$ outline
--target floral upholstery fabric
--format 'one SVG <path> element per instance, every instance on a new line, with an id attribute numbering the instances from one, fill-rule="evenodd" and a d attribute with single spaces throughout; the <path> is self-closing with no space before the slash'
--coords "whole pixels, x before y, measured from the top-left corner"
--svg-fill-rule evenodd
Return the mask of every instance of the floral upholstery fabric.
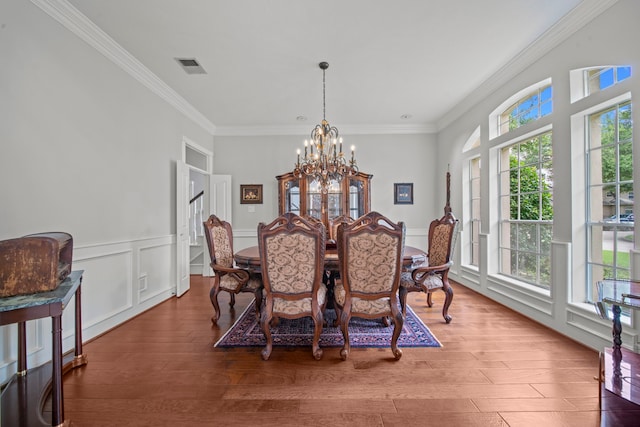
<path id="1" fill-rule="evenodd" d="M 241 284 L 233 275 L 227 274 L 220 277 L 220 288 L 224 290 L 235 292 Z M 262 286 L 262 279 L 260 274 L 250 273 L 250 277 L 249 280 L 242 288 L 243 291 L 254 291 Z"/>
<path id="2" fill-rule="evenodd" d="M 281 298 L 274 297 L 273 308 L 274 313 L 282 313 L 290 315 L 307 312 L 312 312 L 312 301 L 311 297 L 305 298 L 299 300 L 291 301 L 285 300 Z M 318 291 L 318 302 L 319 306 L 323 306 L 325 302 L 327 290 L 325 285 L 322 283 Z"/>
<path id="3" fill-rule="evenodd" d="M 347 247 L 349 261 L 348 272 L 349 283 L 351 291 L 373 293 L 382 292 L 391 290 L 396 272 L 396 266 L 398 239 L 384 233 L 364 233 L 350 239 L 348 249 Z"/>
<path id="4" fill-rule="evenodd" d="M 390 299 L 386 297 L 374 300 L 366 300 L 356 297 L 352 297 L 351 311 L 354 313 L 373 314 L 389 311 Z M 334 285 L 334 295 L 335 299 L 340 306 L 344 306 L 346 295 L 343 283 L 339 282 Z"/>
<path id="5" fill-rule="evenodd" d="M 447 264 L 447 258 L 449 255 L 449 241 L 452 225 L 446 224 L 440 224 L 435 227 L 429 246 L 429 250 L 428 265 L 431 267 Z M 425 275 L 423 282 L 417 286 L 428 292 L 435 289 L 442 289 L 444 285 L 441 274 L 435 273 Z M 413 281 L 411 273 L 407 272 L 403 272 L 401 276 L 400 287 L 410 288 L 414 288 L 417 284 Z"/>
<path id="6" fill-rule="evenodd" d="M 421 285 L 428 290 L 438 289 L 443 287 L 444 285 L 442 278 L 439 274 L 429 274 Z M 411 287 L 415 286 L 415 282 L 413 281 L 412 276 L 410 272 L 403 272 L 401 276 L 400 287 Z"/>
<path id="7" fill-rule="evenodd" d="M 233 256 L 231 248 L 227 231 L 222 227 L 213 227 L 212 231 L 212 235 L 213 245 L 215 249 L 215 253 L 216 263 L 224 267 L 232 268 L 233 264 Z"/>
<path id="8" fill-rule="evenodd" d="M 298 233 L 291 234 L 277 234 L 267 239 L 266 244 L 267 259 L 266 264 L 270 287 L 272 292 L 295 294 L 312 291 L 314 282 L 316 254 L 314 248 L 314 239 L 310 236 Z"/>
<path id="9" fill-rule="evenodd" d="M 436 226 L 429 247 L 429 256 L 428 261 L 430 266 L 434 266 L 446 264 L 448 255 L 450 233 L 451 225 L 441 224 Z"/>
<path id="10" fill-rule="evenodd" d="M 398 238 L 382 233 L 364 233 L 350 238 L 347 250 L 349 259 L 348 272 L 349 285 L 352 292 L 374 293 L 383 292 L 389 292 L 393 286 L 393 279 L 396 273 L 396 264 L 398 244 Z M 353 313 L 374 314 L 389 311 L 390 298 L 385 297 L 374 300 L 368 300 L 352 296 L 351 303 L 351 309 Z M 334 293 L 337 303 L 342 307 L 345 302 L 346 294 L 343 283 L 339 282 L 335 284 Z"/>

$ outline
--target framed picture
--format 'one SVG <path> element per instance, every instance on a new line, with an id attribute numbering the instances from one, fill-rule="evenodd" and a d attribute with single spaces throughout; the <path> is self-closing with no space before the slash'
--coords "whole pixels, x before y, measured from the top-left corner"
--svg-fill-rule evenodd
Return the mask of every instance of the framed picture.
<path id="1" fill-rule="evenodd" d="M 413 204 L 413 183 L 394 183 L 394 204 Z"/>
<path id="2" fill-rule="evenodd" d="M 263 204 L 263 194 L 262 192 L 263 188 L 262 184 L 251 184 L 249 185 L 240 185 L 240 192 L 241 196 L 240 203 L 243 204 Z"/>

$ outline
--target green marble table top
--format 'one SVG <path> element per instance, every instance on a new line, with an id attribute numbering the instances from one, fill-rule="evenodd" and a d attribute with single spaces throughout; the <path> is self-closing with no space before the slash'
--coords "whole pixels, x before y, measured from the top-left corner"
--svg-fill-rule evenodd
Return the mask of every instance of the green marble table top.
<path id="1" fill-rule="evenodd" d="M 0 298 L 0 312 L 5 312 L 20 309 L 56 303 L 61 303 L 64 308 L 80 285 L 82 276 L 84 270 L 72 271 L 68 277 L 55 289 L 47 292 L 43 292 Z"/>

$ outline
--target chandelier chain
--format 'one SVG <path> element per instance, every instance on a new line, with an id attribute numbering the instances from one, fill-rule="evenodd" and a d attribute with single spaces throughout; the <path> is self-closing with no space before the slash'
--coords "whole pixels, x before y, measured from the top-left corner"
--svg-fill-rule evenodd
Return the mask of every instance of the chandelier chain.
<path id="1" fill-rule="evenodd" d="M 326 91 L 325 72 L 327 70 L 323 69 L 323 120 L 326 120 Z"/>
<path id="2" fill-rule="evenodd" d="M 293 174 L 298 178 L 306 177 L 319 183 L 322 193 L 327 193 L 332 183 L 339 182 L 346 176 L 352 176 L 358 174 L 358 168 L 355 158 L 355 147 L 351 145 L 351 159 L 347 160 L 343 152 L 342 141 L 337 128 L 330 125 L 326 119 L 326 70 L 330 64 L 326 62 L 321 62 L 319 66 L 323 72 L 323 121 L 312 130 L 310 140 L 304 142 L 304 156 L 301 160 L 301 151 L 297 150 L 298 155 Z"/>

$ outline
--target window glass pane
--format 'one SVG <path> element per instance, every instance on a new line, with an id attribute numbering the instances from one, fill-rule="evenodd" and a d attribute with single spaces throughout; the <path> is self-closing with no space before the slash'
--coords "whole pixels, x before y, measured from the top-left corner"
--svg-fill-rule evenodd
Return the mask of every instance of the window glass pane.
<path id="1" fill-rule="evenodd" d="M 616 141 L 616 115 L 615 111 L 604 112 L 600 117 L 600 136 L 599 140 L 602 145 L 611 144 Z"/>
<path id="2" fill-rule="evenodd" d="M 617 81 L 621 81 L 631 76 L 631 67 L 626 66 L 628 67 L 617 67 Z"/>
<path id="3" fill-rule="evenodd" d="M 617 167 L 616 166 L 617 161 L 616 154 L 616 146 L 608 146 L 601 149 L 602 157 L 600 160 L 601 168 L 600 175 L 603 183 L 616 182 Z M 593 167 L 598 165 L 592 162 Z"/>
<path id="4" fill-rule="evenodd" d="M 542 224 L 539 226 L 540 234 L 540 253 L 544 254 L 545 253 L 550 254 L 551 252 L 552 228 L 552 224 Z"/>
<path id="5" fill-rule="evenodd" d="M 601 90 L 606 88 L 614 84 L 614 75 L 613 70 L 614 69 L 610 68 L 605 70 L 600 74 L 600 84 L 599 86 Z"/>
<path id="6" fill-rule="evenodd" d="M 549 255 L 540 257 L 540 273 L 539 284 L 546 288 L 546 289 L 550 289 L 551 283 L 551 257 Z"/>
<path id="7" fill-rule="evenodd" d="M 632 141 L 627 143 L 621 144 L 619 146 L 619 167 L 620 181 L 633 181 L 633 164 L 632 145 Z M 633 191 L 632 184 L 626 185 L 622 184 L 621 191 L 627 192 L 629 191 Z"/>
<path id="8" fill-rule="evenodd" d="M 286 184 L 285 193 L 286 212 L 292 212 L 300 216 L 300 192 L 299 181 L 291 181 Z"/>
<path id="9" fill-rule="evenodd" d="M 526 281 L 531 282 L 535 282 L 536 278 L 537 267 L 536 263 L 537 259 L 535 255 L 526 253 L 519 253 L 517 259 L 517 273 L 518 277 Z"/>
<path id="10" fill-rule="evenodd" d="M 539 142 L 536 138 L 519 145 L 520 149 L 520 166 L 524 166 L 528 165 L 535 164 L 539 161 Z"/>
<path id="11" fill-rule="evenodd" d="M 503 111 L 499 116 L 499 121 L 498 126 L 499 134 L 503 134 L 511 130 L 536 120 L 552 112 L 552 88 L 550 84 L 536 89 L 518 100 Z"/>
<path id="12" fill-rule="evenodd" d="M 546 161 L 552 159 L 552 135 L 549 133 L 540 136 L 540 157 L 541 161 Z"/>
<path id="13" fill-rule="evenodd" d="M 320 182 L 319 180 L 310 180 L 308 186 L 307 199 L 307 212 L 302 215 L 308 215 L 320 219 L 321 217 L 322 198 Z"/>
<path id="14" fill-rule="evenodd" d="M 520 213 L 519 196 L 515 195 L 517 196 L 512 196 L 510 199 L 510 213 L 508 219 L 513 220 L 521 219 L 520 218 Z"/>
<path id="15" fill-rule="evenodd" d="M 607 207 L 607 212 L 610 216 L 613 205 L 613 213 L 615 213 L 615 204 L 611 203 L 610 197 L 605 198 L 606 194 L 604 188 L 601 186 L 591 186 L 589 194 L 589 203 L 588 210 L 590 215 L 588 217 L 591 222 L 601 222 L 604 220 L 605 216 L 604 208 Z M 605 199 L 608 202 L 605 204 Z"/>
<path id="16" fill-rule="evenodd" d="M 537 241 L 538 243 L 537 228 L 537 224 L 520 224 L 518 227 L 518 242 L 517 249 L 521 251 L 538 252 Z"/>
<path id="17" fill-rule="evenodd" d="M 632 137 L 632 128 L 631 105 L 629 104 L 621 107 L 619 113 L 619 124 L 618 130 L 619 134 L 618 138 L 620 142 L 630 141 Z"/>
<path id="18" fill-rule="evenodd" d="M 553 221 L 553 210 L 552 191 L 546 191 L 541 193 L 541 220 L 548 221 Z"/>

